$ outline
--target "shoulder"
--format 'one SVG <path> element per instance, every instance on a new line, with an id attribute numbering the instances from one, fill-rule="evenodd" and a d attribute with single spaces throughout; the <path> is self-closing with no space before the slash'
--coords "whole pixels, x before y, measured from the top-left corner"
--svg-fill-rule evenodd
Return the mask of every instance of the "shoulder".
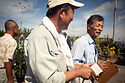
<path id="1" fill-rule="evenodd" d="M 88 41 L 86 37 L 86 35 L 84 35 L 82 36 L 75 41 L 74 44 L 77 44 L 84 45 L 88 43 Z"/>
<path id="2" fill-rule="evenodd" d="M 12 45 L 17 44 L 15 39 L 10 35 L 8 34 L 6 34 L 0 38 L 0 41 L 3 41 L 1 43 L 8 45 Z"/>
<path id="3" fill-rule="evenodd" d="M 28 38 L 33 39 L 35 39 L 38 38 L 36 39 L 40 38 L 49 37 L 50 36 L 50 32 L 44 27 L 46 26 L 41 25 L 36 27 L 32 30 L 32 31 Z"/>

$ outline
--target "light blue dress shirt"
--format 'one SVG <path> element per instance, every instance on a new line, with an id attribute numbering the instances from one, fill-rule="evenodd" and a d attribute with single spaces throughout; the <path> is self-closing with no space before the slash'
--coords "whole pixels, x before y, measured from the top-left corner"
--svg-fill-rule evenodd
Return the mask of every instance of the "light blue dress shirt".
<path id="1" fill-rule="evenodd" d="M 98 59 L 97 55 L 97 51 L 95 47 L 96 43 L 94 41 L 90 36 L 88 33 L 83 36 L 77 39 L 74 43 L 72 47 L 72 50 L 71 50 L 73 58 L 73 62 L 76 64 L 82 64 L 94 62 L 97 63 L 97 57 Z"/>

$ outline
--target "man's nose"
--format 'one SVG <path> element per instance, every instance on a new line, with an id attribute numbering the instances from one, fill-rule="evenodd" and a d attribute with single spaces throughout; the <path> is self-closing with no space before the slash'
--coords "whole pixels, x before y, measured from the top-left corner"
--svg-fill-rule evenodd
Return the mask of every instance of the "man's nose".
<path id="1" fill-rule="evenodd" d="M 101 27 L 100 25 L 99 30 L 102 31 L 103 29 L 102 25 Z"/>

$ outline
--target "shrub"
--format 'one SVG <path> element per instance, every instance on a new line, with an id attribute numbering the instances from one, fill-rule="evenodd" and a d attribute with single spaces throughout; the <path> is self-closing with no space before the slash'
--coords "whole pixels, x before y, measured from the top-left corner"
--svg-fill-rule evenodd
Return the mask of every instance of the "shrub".
<path id="1" fill-rule="evenodd" d="M 110 39 L 109 39 L 108 35 L 105 39 L 104 37 L 103 40 L 101 40 L 98 38 L 96 38 L 97 48 L 99 55 L 100 56 L 106 57 L 104 58 L 107 59 L 109 57 L 114 56 L 119 54 L 119 45 L 115 42 L 114 42 Z"/>

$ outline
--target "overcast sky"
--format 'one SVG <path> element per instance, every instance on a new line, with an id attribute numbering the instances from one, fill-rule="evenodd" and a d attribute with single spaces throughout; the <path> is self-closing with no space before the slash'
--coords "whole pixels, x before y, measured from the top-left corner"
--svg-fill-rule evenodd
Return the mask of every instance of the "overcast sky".
<path id="1" fill-rule="evenodd" d="M 21 19 L 22 20 L 23 26 L 23 27 L 28 28 L 33 28 L 37 26 L 41 23 L 42 18 L 46 15 L 47 7 L 46 9 L 47 1 L 48 0 L 0 0 L 0 29 L 2 29 L 4 28 L 4 24 L 6 20 L 10 19 L 15 20 L 18 24 L 20 26 Z M 112 37 L 113 27 L 114 3 L 115 0 L 76 0 L 85 4 L 85 6 L 80 8 L 76 10 L 75 9 L 74 18 L 69 27 L 66 31 L 68 35 L 77 35 L 81 36 L 86 33 L 86 22 L 89 17 L 94 14 L 99 14 L 103 16 L 104 18 L 104 28 L 102 33 L 100 36 L 100 37 L 104 37 L 104 35 L 109 35 L 109 37 Z M 117 17 L 115 33 L 115 40 L 123 40 L 125 41 L 125 6 L 125 0 L 118 0 L 117 9 Z M 23 13 L 21 12 L 23 11 Z M 23 10 L 22 9 L 23 7 Z"/>

